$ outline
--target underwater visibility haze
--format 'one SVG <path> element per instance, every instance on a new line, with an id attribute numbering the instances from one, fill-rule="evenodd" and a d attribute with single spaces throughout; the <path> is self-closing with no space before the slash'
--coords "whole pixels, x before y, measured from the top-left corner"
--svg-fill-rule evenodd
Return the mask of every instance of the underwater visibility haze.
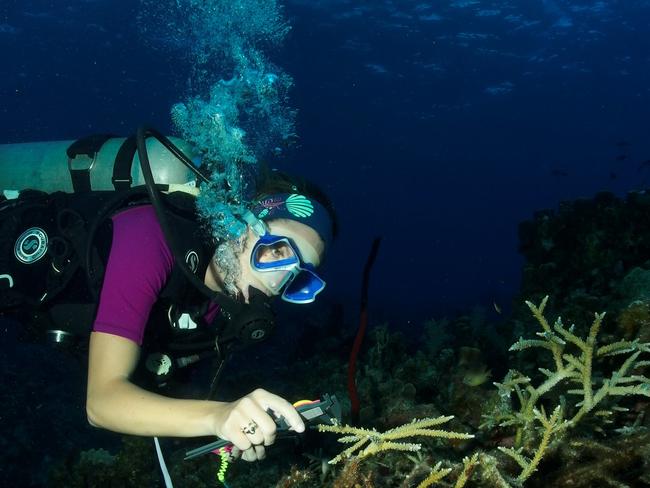
<path id="1" fill-rule="evenodd" d="M 216 239 L 238 239 L 246 229 L 239 217 L 255 194 L 254 179 L 266 166 L 305 177 L 319 185 L 334 202 L 340 230 L 322 268 L 327 286 L 315 305 L 279 306 L 277 331 L 270 341 L 238 354 L 223 375 L 222 399 L 232 400 L 259 386 L 293 401 L 331 393 L 342 403 L 344 425 L 311 431 L 301 442 L 285 441 L 268 448 L 269 458 L 258 463 L 232 462 L 221 480 L 213 454 L 184 462 L 181 454 L 202 442 L 168 440 L 163 443 L 175 486 L 335 486 L 339 487 L 492 486 L 650 486 L 650 158 L 650 41 L 650 0 L 376 0 L 204 0 L 76 1 L 3 0 L 0 10 L 0 147 L 20 143 L 73 140 L 98 132 L 128 137 L 143 123 L 190 143 L 193 161 L 210 171 L 197 202 L 198 212 Z M 85 359 L 20 340 L 19 324 L 3 316 L 0 483 L 7 486 L 164 486 L 151 440 L 92 429 L 85 420 Z M 0 190 L 21 190 L 5 186 L 10 161 L 0 160 Z M 382 238 L 374 261 L 366 261 L 376 238 Z M 202 388 L 189 386 L 181 394 L 191 396 Z M 210 383 L 200 371 L 193 380 Z"/>

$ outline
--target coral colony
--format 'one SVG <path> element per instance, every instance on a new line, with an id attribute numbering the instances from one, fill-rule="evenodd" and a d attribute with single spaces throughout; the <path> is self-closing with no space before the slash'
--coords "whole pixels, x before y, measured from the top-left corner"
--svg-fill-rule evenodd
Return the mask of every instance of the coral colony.
<path id="1" fill-rule="evenodd" d="M 564 430 L 574 427 L 588 414 L 607 419 L 619 409 L 614 401 L 605 406 L 606 400 L 631 395 L 642 395 L 650 397 L 650 379 L 634 372 L 650 364 L 650 360 L 639 360 L 642 353 L 650 353 L 650 343 L 622 340 L 598 346 L 597 336 L 605 315 L 596 313 L 587 338 L 580 338 L 573 333 L 574 327 L 565 328 L 559 317 L 551 328 L 543 313 L 548 300 L 546 295 L 539 306 L 527 301 L 527 305 L 542 328 L 538 335 L 540 339 L 521 339 L 511 347 L 510 351 L 520 351 L 530 348 L 541 348 L 551 353 L 555 370 L 539 368 L 546 380 L 534 387 L 530 378 L 515 370 L 510 370 L 502 383 L 496 383 L 501 401 L 497 409 L 486 416 L 486 421 L 481 427 L 516 427 L 515 448 L 498 447 L 500 451 L 512 458 L 520 467 L 520 472 L 515 478 L 502 474 L 494 458 L 488 459 L 489 454 L 474 453 L 471 459 L 480 459 L 485 468 L 479 471 L 484 479 L 500 486 L 522 485 L 536 470 L 551 442 L 563 434 Z M 472 439 L 473 435 L 444 430 L 429 429 L 448 422 L 453 416 L 416 420 L 382 433 L 369 429 L 346 426 L 320 426 L 319 431 L 343 434 L 338 442 L 354 444 L 329 461 L 334 464 L 354 456 L 360 459 L 389 450 L 406 451 L 419 451 L 422 446 L 416 443 L 398 442 L 405 438 L 423 436 L 447 439 Z M 567 384 L 578 386 L 562 392 L 579 398 L 572 406 L 565 401 L 555 407 L 549 418 L 543 406 L 539 406 L 543 397 Z M 623 363 L 606 378 L 595 379 L 594 360 L 612 356 L 624 356 Z M 438 461 L 427 479 L 420 484 L 421 488 L 437 482 L 451 472 L 451 468 L 441 469 Z M 530 440 L 526 436 L 539 438 L 530 458 L 525 454 Z M 455 486 L 464 486 L 467 469 L 463 469 Z M 512 405 L 515 398 L 518 406 Z M 568 351 L 572 346 L 574 353 Z"/>

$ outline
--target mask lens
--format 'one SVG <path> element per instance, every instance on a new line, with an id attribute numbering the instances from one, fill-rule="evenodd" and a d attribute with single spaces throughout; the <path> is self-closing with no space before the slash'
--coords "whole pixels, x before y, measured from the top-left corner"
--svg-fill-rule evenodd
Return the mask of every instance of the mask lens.
<path id="1" fill-rule="evenodd" d="M 278 269 L 279 267 L 290 266 L 299 263 L 298 257 L 289 242 L 285 240 L 281 240 L 271 243 L 258 243 L 254 251 L 253 258 L 254 266 L 261 271 L 273 269 Z"/>
<path id="2" fill-rule="evenodd" d="M 251 257 L 251 264 L 254 271 L 261 272 L 259 276 L 266 288 L 275 295 L 282 293 L 283 300 L 293 303 L 309 303 L 314 301 L 317 294 L 324 289 L 325 283 L 313 270 L 313 266 L 309 264 L 303 264 L 297 251 L 286 237 L 276 236 L 268 234 L 260 238 L 253 249 Z"/>
<path id="3" fill-rule="evenodd" d="M 278 294 L 282 288 L 292 276 L 294 274 L 290 271 L 284 271 L 280 270 L 267 273 L 264 276 L 264 281 L 266 285 L 274 294 Z"/>
<path id="4" fill-rule="evenodd" d="M 325 286 L 325 282 L 314 273 L 307 269 L 302 269 L 291 281 L 286 288 L 281 297 L 286 301 L 294 303 L 309 303 L 314 301 L 317 294 L 321 292 Z"/>

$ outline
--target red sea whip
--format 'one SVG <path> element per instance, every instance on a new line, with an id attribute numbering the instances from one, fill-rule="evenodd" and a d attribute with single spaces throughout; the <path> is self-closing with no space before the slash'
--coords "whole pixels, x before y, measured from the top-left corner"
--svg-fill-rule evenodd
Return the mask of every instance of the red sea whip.
<path id="1" fill-rule="evenodd" d="M 357 357 L 364 337 L 368 319 L 368 313 L 367 309 L 370 272 L 378 253 L 381 237 L 376 237 L 374 240 L 364 268 L 361 295 L 360 320 L 358 329 L 349 359 L 348 370 L 348 391 L 351 402 L 351 410 L 352 424 L 357 424 L 359 420 L 359 412 L 360 406 L 355 378 Z"/>

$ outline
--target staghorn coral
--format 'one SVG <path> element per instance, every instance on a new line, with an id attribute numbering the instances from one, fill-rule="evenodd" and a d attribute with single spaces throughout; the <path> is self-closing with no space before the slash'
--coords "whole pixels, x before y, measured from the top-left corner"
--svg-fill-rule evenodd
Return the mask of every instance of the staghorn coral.
<path id="1" fill-rule="evenodd" d="M 479 462 L 479 453 L 477 452 L 470 457 L 463 458 L 463 468 L 455 483 L 454 488 L 463 488 L 472 475 L 477 466 Z"/>
<path id="2" fill-rule="evenodd" d="M 637 395 L 650 396 L 650 380 L 641 374 L 640 369 L 650 364 L 642 359 L 642 355 L 650 352 L 650 345 L 636 340 L 622 340 L 600 345 L 597 338 L 606 314 L 595 314 L 586 337 L 578 337 L 574 326 L 566 328 L 559 317 L 551 326 L 543 314 L 549 297 L 545 297 L 538 307 L 529 301 L 525 303 L 543 330 L 538 333 L 539 339 L 520 339 L 511 348 L 512 352 L 534 348 L 549 351 L 554 367 L 550 369 L 539 368 L 544 377 L 539 384 L 516 370 L 510 370 L 502 383 L 495 383 L 500 399 L 498 406 L 486 419 L 483 428 L 515 428 L 516 432 L 513 448 L 499 447 L 500 451 L 520 467 L 515 475 L 506 474 L 504 459 L 489 453 L 474 453 L 471 459 L 465 458 L 463 466 L 453 462 L 444 467 L 442 462 L 429 464 L 428 474 L 420 483 L 419 487 L 425 487 L 440 483 L 446 486 L 452 486 L 445 478 L 454 470 L 460 473 L 456 481 L 456 487 L 464 486 L 473 471 L 479 471 L 476 481 L 481 486 L 518 487 L 529 481 L 540 468 L 542 459 L 552 456 L 564 442 L 569 429 L 577 425 L 587 416 L 607 421 L 618 409 L 615 401 L 623 396 Z M 382 433 L 373 430 L 342 426 L 322 426 L 318 430 L 345 434 L 339 441 L 353 444 L 329 462 L 333 464 L 349 458 L 356 461 L 383 451 L 418 451 L 421 445 L 395 441 L 416 435 L 424 435 L 454 439 L 466 439 L 473 436 L 445 431 L 432 431 L 427 428 L 447 422 L 452 417 L 439 417 L 409 423 Z M 622 362 L 607 374 L 599 373 L 596 367 L 602 362 L 612 369 L 615 360 L 622 356 Z M 548 417 L 541 403 L 560 402 Z M 574 402 L 564 400 L 564 395 L 579 396 Z M 421 431 L 438 433 L 428 435 Z"/>
<path id="3" fill-rule="evenodd" d="M 452 470 L 451 468 L 441 468 L 442 462 L 438 462 L 432 469 L 431 473 L 427 477 L 426 479 L 421 482 L 418 486 L 418 488 L 426 488 L 436 483 L 448 475 Z"/>
<path id="4" fill-rule="evenodd" d="M 488 486 L 492 488 L 512 488 L 511 484 L 506 479 L 501 472 L 498 459 L 493 455 L 486 453 L 480 453 L 478 458 L 481 469 L 480 472 L 480 479 L 483 484 L 482 486 Z"/>
<path id="5" fill-rule="evenodd" d="M 407 438 L 421 436 L 450 439 L 472 439 L 474 435 L 438 429 L 430 429 L 430 427 L 441 425 L 451 420 L 454 416 L 442 416 L 434 418 L 416 419 L 411 422 L 381 433 L 374 429 L 359 428 L 350 426 L 318 425 L 319 432 L 332 432 L 346 435 L 337 440 L 342 443 L 353 443 L 353 445 L 345 450 L 328 462 L 335 464 L 354 455 L 360 459 L 388 450 L 409 451 L 418 451 L 421 447 L 420 443 L 394 442 Z"/>
<path id="6" fill-rule="evenodd" d="M 537 334 L 541 339 L 520 339 L 511 347 L 511 351 L 520 351 L 531 348 L 540 348 L 551 352 L 554 370 L 539 368 L 547 379 L 535 387 L 530 378 L 515 370 L 510 370 L 501 383 L 496 383 L 502 402 L 500 407 L 486 417 L 486 421 L 481 427 L 516 426 L 516 447 L 521 447 L 525 433 L 535 419 L 535 408 L 539 400 L 565 382 L 578 386 L 561 393 L 580 396 L 580 400 L 573 405 L 573 413 L 565 425 L 569 427 L 575 426 L 586 415 L 592 412 L 599 416 L 611 416 L 615 406 L 603 405 L 606 399 L 632 395 L 650 396 L 650 380 L 641 374 L 635 374 L 635 369 L 646 366 L 648 362 L 639 360 L 641 353 L 650 353 L 650 344 L 633 341 L 622 340 L 598 347 L 597 338 L 605 313 L 595 315 L 586 339 L 574 335 L 574 327 L 566 328 L 559 317 L 551 327 L 544 315 L 544 309 L 548 300 L 547 295 L 538 307 L 530 302 L 526 303 L 543 330 Z M 629 354 L 620 367 L 612 372 L 609 378 L 598 378 L 593 371 L 594 360 L 623 354 Z M 513 409 L 511 403 L 513 394 L 519 403 L 519 409 Z"/>
<path id="7" fill-rule="evenodd" d="M 463 458 L 461 471 L 456 480 L 453 488 L 463 488 L 472 475 L 479 462 L 479 453 L 477 452 L 470 457 Z M 441 468 L 443 462 L 438 462 L 432 469 L 428 477 L 423 480 L 418 486 L 417 488 L 426 488 L 437 483 L 454 470 L 451 468 Z"/>
<path id="8" fill-rule="evenodd" d="M 586 438 L 573 439 L 561 445 L 551 461 L 560 468 L 546 478 L 542 484 L 537 484 L 546 488 L 572 487 L 577 488 L 647 486 L 650 482 L 650 433 L 646 431 L 635 434 L 614 439 L 608 439 L 606 443 Z"/>
<path id="9" fill-rule="evenodd" d="M 541 460 L 545 454 L 554 434 L 564 427 L 564 423 L 562 419 L 561 409 L 558 405 L 549 419 L 543 410 L 534 409 L 534 417 L 543 425 L 543 433 L 539 444 L 532 458 L 528 458 L 522 454 L 522 448 L 518 449 L 499 447 L 500 450 L 508 455 L 523 469 L 516 479 L 516 483 L 520 484 L 527 480 L 536 470 Z"/>

